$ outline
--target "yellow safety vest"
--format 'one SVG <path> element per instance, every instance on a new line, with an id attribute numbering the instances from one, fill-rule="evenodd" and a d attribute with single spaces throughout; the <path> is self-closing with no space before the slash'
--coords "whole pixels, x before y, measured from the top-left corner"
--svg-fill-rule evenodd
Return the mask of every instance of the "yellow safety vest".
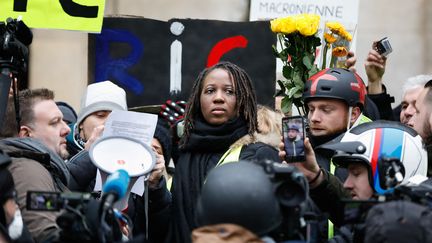
<path id="1" fill-rule="evenodd" d="M 221 158 L 216 166 L 217 167 L 224 164 L 232 162 L 237 162 L 239 159 L 241 151 L 243 146 L 242 145 L 238 145 L 240 146 L 233 147 L 227 150 Z"/>

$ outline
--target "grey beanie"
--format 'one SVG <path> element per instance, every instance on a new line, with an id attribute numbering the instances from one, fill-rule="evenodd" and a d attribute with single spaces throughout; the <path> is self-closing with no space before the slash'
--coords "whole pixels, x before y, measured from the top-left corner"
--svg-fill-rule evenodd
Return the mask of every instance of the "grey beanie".
<path id="1" fill-rule="evenodd" d="M 81 100 L 81 109 L 78 115 L 77 121 L 76 123 L 79 128 L 80 123 L 88 116 L 94 112 L 108 110 L 106 111 L 121 110 L 127 110 L 126 92 L 120 87 L 110 81 L 102 81 L 104 82 L 99 82 L 88 85 L 87 89 Z"/>

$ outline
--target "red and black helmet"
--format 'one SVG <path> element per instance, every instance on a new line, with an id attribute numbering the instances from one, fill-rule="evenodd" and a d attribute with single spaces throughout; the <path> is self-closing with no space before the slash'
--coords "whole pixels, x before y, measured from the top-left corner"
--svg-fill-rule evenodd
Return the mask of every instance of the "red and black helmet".
<path id="1" fill-rule="evenodd" d="M 364 108 L 366 93 L 366 87 L 362 79 L 357 73 L 349 71 L 348 69 L 338 68 L 329 68 L 321 71 L 310 77 L 305 84 L 303 95 L 304 102 L 307 103 L 309 100 L 317 98 L 331 98 L 345 101 L 350 107 L 358 106 L 362 109 Z"/>

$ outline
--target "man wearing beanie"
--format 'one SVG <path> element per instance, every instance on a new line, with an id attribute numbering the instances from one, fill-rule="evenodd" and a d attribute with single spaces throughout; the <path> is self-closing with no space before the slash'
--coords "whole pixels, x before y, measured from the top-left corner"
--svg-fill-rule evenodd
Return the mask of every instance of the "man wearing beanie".
<path id="1" fill-rule="evenodd" d="M 88 150 L 93 142 L 102 135 L 104 124 L 110 113 L 115 110 L 127 110 L 126 99 L 126 94 L 124 90 L 110 81 L 106 81 L 97 83 L 90 84 L 81 100 L 81 108 L 74 129 L 73 142 L 77 149 L 77 153 L 66 163 L 71 174 L 71 179 L 69 184 L 69 188 L 74 191 L 82 191 L 89 192 L 93 191 L 94 184 L 97 169 L 90 159 Z M 165 179 L 161 176 L 165 167 L 164 162 L 164 156 L 156 155 L 157 162 L 149 178 L 148 213 L 145 209 L 145 198 L 131 193 L 129 200 L 129 204 L 128 213 L 134 223 L 134 233 L 138 234 L 147 232 L 151 242 L 162 242 L 161 240 L 165 235 L 167 224 L 166 215 L 170 215 L 168 211 L 171 200 L 171 196 L 167 189 Z M 170 150 L 167 145 L 163 145 L 163 155 Z M 148 228 L 146 219 L 148 219 Z"/>
<path id="2" fill-rule="evenodd" d="M 99 127 L 104 124 L 110 113 L 115 110 L 127 110 L 126 91 L 110 81 L 104 81 L 91 84 L 89 84 L 81 100 L 81 109 L 78 115 L 73 131 L 73 141 L 68 142 L 73 142 L 77 149 L 77 153 L 86 147 L 85 143 L 94 138 L 102 134 L 98 133 L 95 128 Z"/>
<path id="3" fill-rule="evenodd" d="M 72 155 L 67 165 L 71 175 L 71 180 L 69 186 L 70 190 L 81 191 L 92 191 L 97 169 L 92 163 L 87 150 L 94 141 L 102 135 L 105 122 L 112 111 L 117 110 L 127 110 L 126 91 L 110 81 L 104 81 L 90 84 L 87 88 L 81 100 L 81 110 L 79 111 L 76 123 L 72 127 L 72 134 L 67 138 L 68 148 L 70 148 Z"/>

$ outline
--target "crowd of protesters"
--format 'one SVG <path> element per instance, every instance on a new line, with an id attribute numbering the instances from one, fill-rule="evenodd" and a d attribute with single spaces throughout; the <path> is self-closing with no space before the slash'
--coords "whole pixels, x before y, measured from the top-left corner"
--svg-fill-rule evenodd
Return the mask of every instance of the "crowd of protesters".
<path id="1" fill-rule="evenodd" d="M 148 192 L 143 195 L 130 193 L 127 206 L 119 212 L 120 216 L 109 225 L 96 224 L 95 231 L 119 232 L 120 238 L 111 238 L 106 241 L 157 242 L 281 242 L 293 240 L 300 242 L 430 242 L 432 235 L 432 214 L 424 198 L 411 196 L 406 191 L 427 183 L 432 171 L 430 160 L 432 137 L 432 75 L 419 75 L 408 79 L 403 87 L 403 97 L 399 108 L 392 109 L 393 97 L 387 93 L 383 80 L 387 58 L 371 48 L 365 63 L 368 87 L 352 67 L 357 61 L 354 55 L 346 63 L 350 69 L 337 68 L 325 69 L 312 76 L 305 84 L 302 98 L 306 109 L 305 126 L 290 125 L 286 140 L 282 138 L 282 117 L 290 115 L 257 103 L 256 93 L 249 75 L 240 67 L 230 62 L 221 61 L 198 74 L 180 122 L 170 123 L 160 116 L 151 145 L 157 162 L 146 179 Z M 92 242 L 95 238 L 85 238 L 79 230 L 91 234 L 92 223 L 98 220 L 103 206 L 97 204 L 100 194 L 93 192 L 98 171 L 89 154 L 90 147 L 102 136 L 105 123 L 111 111 L 128 111 L 125 89 L 110 81 L 89 84 L 81 99 L 81 106 L 78 112 L 64 102 L 56 102 L 53 91 L 45 88 L 20 90 L 17 99 L 9 98 L 1 134 L 0 148 L 3 153 L 0 160 L 0 242 L 63 242 L 66 226 L 59 221 L 62 211 L 45 211 L 29 210 L 28 191 L 64 193 L 70 192 L 91 193 L 96 201 L 89 201 L 82 218 L 82 229 L 67 228 L 76 234 L 73 239 Z M 304 161 L 286 161 L 286 146 L 305 154 Z M 356 202 L 364 204 L 356 207 L 359 219 L 353 223 L 347 220 L 348 206 Z M 183 128 L 181 137 L 177 135 L 178 128 Z"/>

